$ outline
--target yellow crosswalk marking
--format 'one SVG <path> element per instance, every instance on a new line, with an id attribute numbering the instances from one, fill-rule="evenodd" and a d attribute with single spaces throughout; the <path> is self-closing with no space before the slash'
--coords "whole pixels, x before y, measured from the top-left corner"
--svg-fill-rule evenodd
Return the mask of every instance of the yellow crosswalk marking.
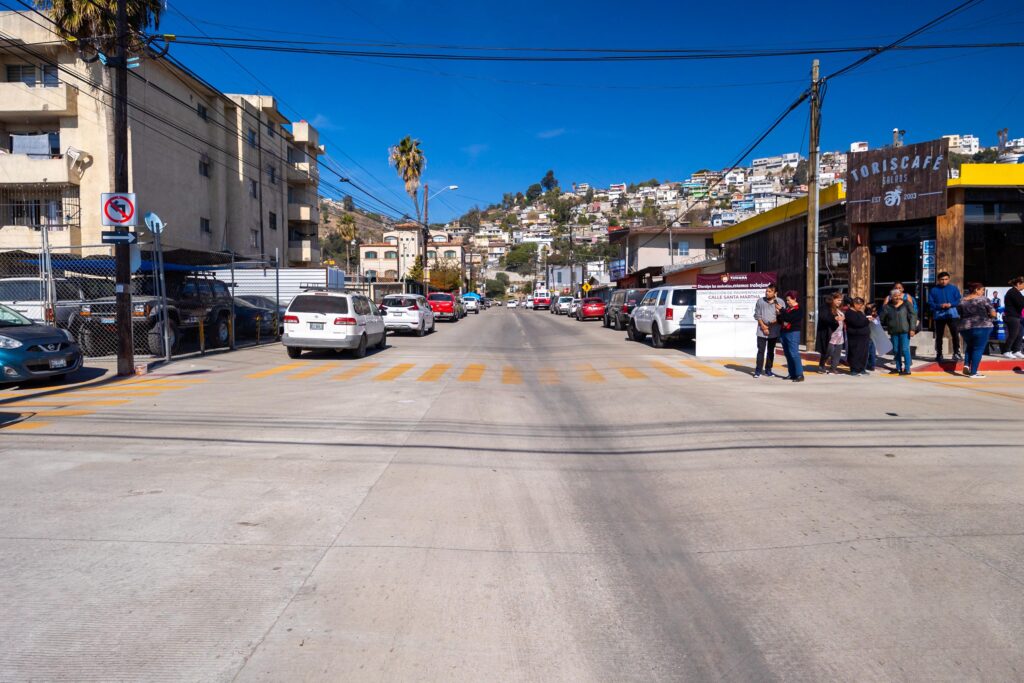
<path id="1" fill-rule="evenodd" d="M 451 364 L 435 364 L 420 376 L 416 381 L 423 382 L 435 382 L 440 380 L 451 367 Z"/>
<path id="2" fill-rule="evenodd" d="M 682 370 L 659 361 L 654 361 L 651 363 L 651 367 L 670 377 L 677 378 L 687 378 L 691 376 Z"/>
<path id="3" fill-rule="evenodd" d="M 560 383 L 560 381 L 557 370 L 553 368 L 542 368 L 539 373 L 539 380 L 542 385 L 556 385 Z"/>
<path id="4" fill-rule="evenodd" d="M 688 367 L 699 371 L 713 377 L 724 377 L 729 374 L 724 370 L 707 365 L 694 360 L 681 360 L 680 363 Z"/>
<path id="5" fill-rule="evenodd" d="M 290 371 L 301 367 L 305 367 L 308 364 L 301 362 L 296 362 L 282 365 L 271 368 L 247 375 L 246 378 L 251 379 L 259 379 Z"/>
<path id="6" fill-rule="evenodd" d="M 326 364 L 322 365 L 314 366 L 306 370 L 294 374 L 288 375 L 287 379 L 292 380 L 297 380 L 306 379 L 326 372 L 330 370 L 336 369 L 337 366 L 332 364 Z"/>
<path id="7" fill-rule="evenodd" d="M 464 370 L 458 378 L 458 381 L 463 382 L 479 382 L 485 372 L 486 366 L 482 364 L 469 364 Z"/>
<path id="8" fill-rule="evenodd" d="M 153 397 L 161 395 L 162 392 L 157 390 L 149 391 L 130 391 L 115 389 L 85 389 L 76 391 L 76 394 L 83 395 L 120 396 L 141 397 Z"/>
<path id="9" fill-rule="evenodd" d="M 54 400 L 30 400 L 4 404 L 0 402 L 0 410 L 7 408 L 38 407 L 89 406 L 115 406 L 130 403 L 127 399 L 73 400 L 52 399 Z"/>
<path id="10" fill-rule="evenodd" d="M 502 374 L 502 384 L 511 385 L 517 385 L 522 384 L 522 376 L 519 370 L 511 366 L 504 366 Z"/>
<path id="11" fill-rule="evenodd" d="M 582 372 L 583 381 L 589 383 L 601 383 L 605 382 L 605 378 L 589 363 L 585 363 L 578 366 Z"/>
<path id="12" fill-rule="evenodd" d="M 0 429 L 15 431 L 24 431 L 36 429 L 47 426 L 50 423 L 43 421 L 30 421 L 26 422 L 20 422 L 0 427 Z"/>
<path id="13" fill-rule="evenodd" d="M 347 380 L 355 378 L 378 367 L 381 364 L 377 362 L 367 362 L 353 367 L 331 378 L 333 380 Z"/>
<path id="14" fill-rule="evenodd" d="M 395 366 L 374 377 L 373 381 L 391 381 L 396 379 L 415 366 L 411 363 L 402 363 Z"/>
<path id="15" fill-rule="evenodd" d="M 37 417 L 77 417 L 91 415 L 96 411 L 87 410 L 67 409 L 57 408 L 59 409 L 37 411 L 33 413 Z"/>
<path id="16" fill-rule="evenodd" d="M 627 379 L 634 380 L 647 379 L 647 375 L 635 368 L 631 367 L 620 367 L 616 370 Z"/>

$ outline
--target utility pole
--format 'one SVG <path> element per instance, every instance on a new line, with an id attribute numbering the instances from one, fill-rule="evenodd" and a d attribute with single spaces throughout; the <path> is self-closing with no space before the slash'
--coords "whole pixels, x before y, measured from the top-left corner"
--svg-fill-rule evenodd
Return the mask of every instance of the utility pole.
<path id="1" fill-rule="evenodd" d="M 127 67 L 128 43 L 127 0 L 117 0 L 116 24 L 117 54 L 115 63 L 114 96 L 114 192 L 126 194 L 129 190 L 128 153 L 128 71 Z M 121 376 L 134 374 L 134 365 L 132 331 L 130 246 L 125 241 L 115 244 L 115 284 L 117 347 L 117 373 Z M 127 232 L 127 228 L 118 227 L 118 232 Z"/>
<path id="2" fill-rule="evenodd" d="M 809 350 L 815 346 L 818 299 L 819 241 L 818 153 L 820 130 L 820 87 L 819 60 L 815 59 L 812 64 L 812 71 L 810 104 L 808 180 L 807 227 L 806 242 L 807 246 L 806 261 L 806 342 Z"/>
<path id="3" fill-rule="evenodd" d="M 429 295 L 428 276 L 427 251 L 430 240 L 428 212 L 429 196 L 429 185 L 424 183 L 423 227 L 423 238 L 424 242 L 422 259 L 423 273 L 423 296 Z"/>

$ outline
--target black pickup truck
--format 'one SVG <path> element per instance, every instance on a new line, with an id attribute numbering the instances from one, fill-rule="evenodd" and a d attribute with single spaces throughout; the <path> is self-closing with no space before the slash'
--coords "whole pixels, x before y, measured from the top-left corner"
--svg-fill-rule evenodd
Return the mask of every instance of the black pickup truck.
<path id="1" fill-rule="evenodd" d="M 166 277 L 167 291 L 166 312 L 156 294 L 155 280 L 149 275 L 133 279 L 132 308 L 133 334 L 136 348 L 154 355 L 162 355 L 164 351 L 163 319 L 165 314 L 170 323 L 168 331 L 169 345 L 172 352 L 177 348 L 183 336 L 198 331 L 200 325 L 205 326 L 206 346 L 227 346 L 230 341 L 230 323 L 232 311 L 232 299 L 228 286 L 223 282 L 211 277 L 193 274 L 168 273 Z M 113 296 L 84 302 L 69 323 L 69 327 L 87 356 L 105 355 L 116 343 L 116 303 Z"/>

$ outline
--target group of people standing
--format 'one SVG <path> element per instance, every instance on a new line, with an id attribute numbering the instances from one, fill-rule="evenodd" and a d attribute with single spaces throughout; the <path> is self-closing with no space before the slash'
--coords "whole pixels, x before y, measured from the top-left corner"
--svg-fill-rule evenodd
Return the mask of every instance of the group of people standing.
<path id="1" fill-rule="evenodd" d="M 819 315 L 816 338 L 820 373 L 836 373 L 845 349 L 851 376 L 863 376 L 876 368 L 876 348 L 872 336 L 872 326 L 880 326 L 893 346 L 894 367 L 889 374 L 911 375 L 910 340 L 922 329 L 917 302 L 898 282 L 877 309 L 860 297 L 850 297 L 838 292 L 832 295 Z M 943 343 L 946 330 L 951 334 L 953 361 L 964 360 L 964 375 L 973 378 L 985 377 L 979 373 L 980 362 L 994 330 L 997 312 L 981 283 L 968 283 L 963 294 L 950 281 L 949 272 L 940 272 L 928 295 L 928 304 L 934 323 L 936 359 L 943 362 Z M 804 313 L 799 303 L 800 293 L 788 290 L 780 301 L 775 285 L 768 285 L 764 296 L 755 305 L 754 317 L 757 323 L 757 350 L 754 377 L 772 376 L 776 344 L 781 342 L 787 365 L 787 379 L 798 382 L 804 381 L 804 371 L 799 349 Z M 1024 275 L 1010 281 L 1010 288 L 1004 298 L 1003 318 L 1006 328 L 1005 357 L 1024 359 L 1024 327 L 1021 320 L 1024 309 Z M 961 355 L 961 337 L 967 359 Z"/>

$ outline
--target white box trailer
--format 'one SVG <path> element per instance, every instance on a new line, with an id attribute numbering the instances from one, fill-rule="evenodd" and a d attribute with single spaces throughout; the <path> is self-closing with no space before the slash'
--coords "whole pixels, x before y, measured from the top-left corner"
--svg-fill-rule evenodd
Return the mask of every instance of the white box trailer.
<path id="1" fill-rule="evenodd" d="M 236 264 L 233 274 L 233 291 L 235 295 L 258 295 L 277 299 L 280 306 L 287 306 L 295 296 L 310 287 L 321 287 L 335 289 L 345 288 L 346 280 L 345 271 L 332 267 L 310 268 L 248 268 L 243 264 Z M 231 275 L 226 273 L 225 281 L 230 281 Z"/>

